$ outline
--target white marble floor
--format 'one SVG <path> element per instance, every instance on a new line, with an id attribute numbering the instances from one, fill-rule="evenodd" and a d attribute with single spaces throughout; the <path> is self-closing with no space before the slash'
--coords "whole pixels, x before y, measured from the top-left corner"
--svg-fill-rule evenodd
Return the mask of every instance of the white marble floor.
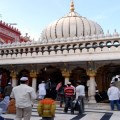
<path id="1" fill-rule="evenodd" d="M 105 106 L 103 106 L 103 110 L 101 105 L 101 109 L 100 109 L 96 107 L 94 108 L 95 107 L 91 108 L 85 107 L 85 113 L 81 115 L 78 115 L 78 114 L 76 111 L 74 115 L 69 112 L 67 114 L 63 112 L 63 108 L 61 108 L 57 105 L 56 113 L 55 116 L 55 120 L 120 120 L 120 111 L 110 111 L 109 109 L 105 109 Z M 42 118 L 38 116 L 37 109 L 36 110 L 37 104 L 35 104 L 32 111 L 32 115 L 31 120 L 39 120 Z M 1 115 L 5 118 L 13 119 L 13 120 L 15 119 L 15 115 L 13 114 L 3 114 Z"/>

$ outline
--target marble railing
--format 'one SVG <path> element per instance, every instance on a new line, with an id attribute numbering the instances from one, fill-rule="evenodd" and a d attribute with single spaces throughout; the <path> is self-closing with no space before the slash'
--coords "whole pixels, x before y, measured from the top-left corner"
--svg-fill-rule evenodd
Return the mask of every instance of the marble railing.
<path id="1" fill-rule="evenodd" d="M 100 37 L 94 36 L 94 39 L 89 37 L 76 38 L 76 37 L 64 39 L 64 38 L 57 40 L 52 41 L 51 39 L 49 42 L 48 42 L 44 40 L 44 42 L 39 42 L 41 41 L 35 42 L 31 41 L 33 42 L 19 43 L 15 43 L 9 44 L 11 43 L 5 44 L 0 45 L 0 57 L 1 59 L 14 58 L 20 58 L 29 57 L 45 56 L 49 56 L 49 57 L 54 55 L 57 56 L 61 55 L 86 54 L 91 54 L 105 53 L 120 52 L 120 37 L 118 36 L 105 36 L 107 37 L 102 36 Z"/>

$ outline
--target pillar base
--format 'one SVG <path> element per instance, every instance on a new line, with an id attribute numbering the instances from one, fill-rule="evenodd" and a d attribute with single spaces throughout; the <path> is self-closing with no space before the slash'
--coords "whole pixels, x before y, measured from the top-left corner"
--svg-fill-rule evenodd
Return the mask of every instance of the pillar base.
<path id="1" fill-rule="evenodd" d="M 95 97 L 94 96 L 90 96 L 92 97 L 89 97 L 89 99 L 88 103 L 96 103 Z"/>

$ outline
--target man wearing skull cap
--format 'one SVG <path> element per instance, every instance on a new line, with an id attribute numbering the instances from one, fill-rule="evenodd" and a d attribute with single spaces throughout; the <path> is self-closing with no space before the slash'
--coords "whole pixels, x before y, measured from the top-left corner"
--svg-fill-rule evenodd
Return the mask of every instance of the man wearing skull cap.
<path id="1" fill-rule="evenodd" d="M 20 80 L 20 85 L 17 86 L 13 88 L 12 92 L 10 96 L 10 97 L 15 99 L 16 105 L 16 119 L 14 120 L 22 120 L 23 117 L 24 119 L 25 120 L 30 120 L 31 115 L 32 111 L 33 100 L 37 99 L 36 98 L 36 94 L 33 88 L 27 85 L 28 83 L 28 77 L 21 77 Z"/>

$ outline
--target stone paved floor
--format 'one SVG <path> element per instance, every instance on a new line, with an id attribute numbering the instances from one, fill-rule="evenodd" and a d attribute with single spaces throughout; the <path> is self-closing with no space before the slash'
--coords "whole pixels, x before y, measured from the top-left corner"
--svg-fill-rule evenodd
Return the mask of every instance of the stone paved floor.
<path id="1" fill-rule="evenodd" d="M 81 115 L 78 115 L 77 112 L 77 110 L 74 115 L 70 114 L 70 110 L 66 115 L 63 111 L 63 108 L 61 108 L 57 105 L 56 113 L 55 116 L 55 120 L 120 120 L 120 111 L 113 111 L 109 110 L 109 105 L 107 104 L 88 104 L 90 105 L 86 105 L 85 108 L 85 113 Z M 39 120 L 42 118 L 38 116 L 37 110 L 36 107 L 37 109 L 37 104 L 35 104 L 32 111 L 32 115 L 31 120 Z M 15 117 L 15 115 L 13 114 L 3 114 L 1 115 L 5 118 L 14 119 Z"/>

